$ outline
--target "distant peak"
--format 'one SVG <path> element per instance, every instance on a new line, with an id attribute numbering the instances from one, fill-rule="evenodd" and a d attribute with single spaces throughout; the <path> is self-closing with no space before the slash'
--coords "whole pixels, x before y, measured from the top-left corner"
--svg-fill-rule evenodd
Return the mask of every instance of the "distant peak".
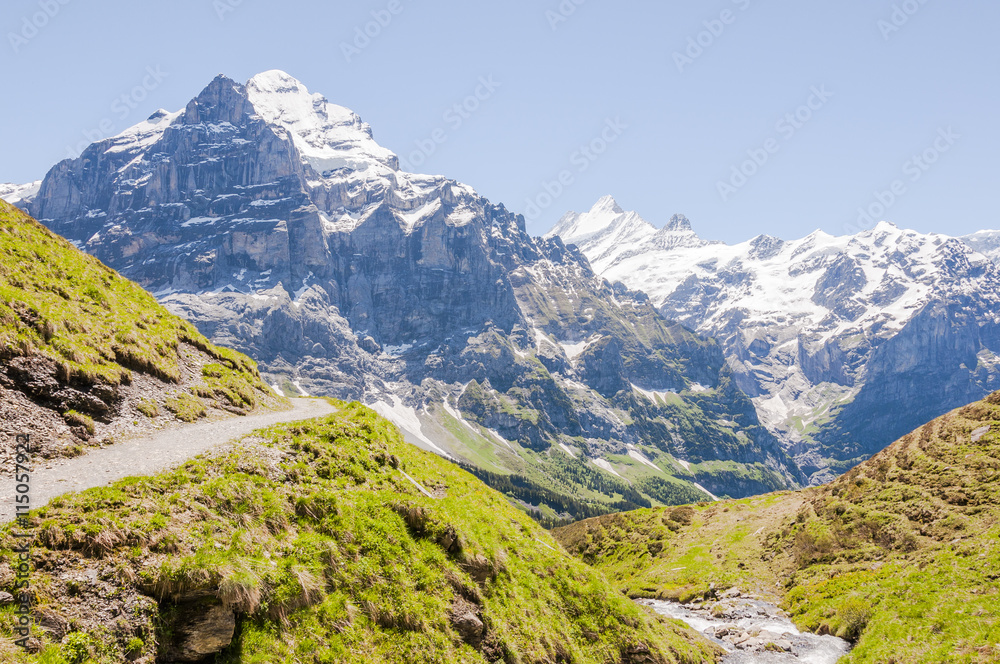
<path id="1" fill-rule="evenodd" d="M 228 84 L 239 85 L 235 80 L 224 74 L 221 73 L 216 75 L 210 83 L 208 87 L 212 87 L 214 85 L 224 85 Z"/>
<path id="2" fill-rule="evenodd" d="M 302 91 L 307 92 L 303 83 L 289 74 L 281 70 L 275 69 L 271 69 L 260 73 L 250 78 L 247 83 L 247 87 L 253 87 L 264 92 Z"/>
<path id="3" fill-rule="evenodd" d="M 591 214 L 602 213 L 612 213 L 618 215 L 624 213 L 624 210 L 620 207 L 615 199 L 610 195 L 606 195 L 599 199 L 590 211 Z"/>
<path id="4" fill-rule="evenodd" d="M 891 231 L 898 230 L 898 228 L 893 222 L 882 220 L 875 226 L 875 230 L 882 231 Z"/>
<path id="5" fill-rule="evenodd" d="M 152 114 L 147 118 L 147 122 L 153 122 L 157 121 L 170 114 L 166 109 L 160 108 Z"/>
<path id="6" fill-rule="evenodd" d="M 664 230 L 669 231 L 692 231 L 692 226 L 690 220 L 682 214 L 676 214 L 671 217 L 669 222 L 664 226 Z"/>

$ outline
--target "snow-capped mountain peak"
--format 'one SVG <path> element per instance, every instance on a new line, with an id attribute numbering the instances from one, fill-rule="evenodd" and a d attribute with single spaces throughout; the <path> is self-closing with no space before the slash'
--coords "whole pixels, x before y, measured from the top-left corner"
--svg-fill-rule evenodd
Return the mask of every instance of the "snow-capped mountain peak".
<path id="1" fill-rule="evenodd" d="M 370 126 L 350 109 L 331 103 L 324 95 L 311 93 L 303 83 L 281 70 L 270 70 L 254 76 L 245 85 L 219 74 L 179 112 L 159 111 L 118 135 L 89 145 L 79 159 L 67 164 L 68 172 L 95 162 L 118 184 L 107 192 L 86 191 L 90 197 L 76 197 L 73 179 L 47 178 L 37 197 L 41 202 L 32 212 L 41 219 L 77 219 L 91 231 L 86 242 L 102 242 L 113 228 L 125 226 L 126 217 L 155 215 L 159 206 L 172 205 L 174 225 L 203 233 L 255 221 L 279 223 L 278 210 L 298 208 L 298 196 L 305 193 L 315 201 L 319 234 L 346 232 L 388 212 L 405 234 L 412 234 L 428 223 L 442 222 L 454 228 L 466 225 L 481 212 L 483 202 L 472 188 L 442 177 L 402 172 L 395 154 L 375 141 Z M 233 174 L 228 163 L 257 163 L 260 167 Z M 174 172 L 178 168 L 192 169 L 187 182 L 176 182 Z M 169 164 L 156 155 L 167 152 L 185 158 L 183 165 L 175 159 Z M 220 198 L 210 202 L 195 190 L 215 191 Z M 376 206 L 368 188 L 387 193 Z M 12 184 L 7 195 L 24 198 Z M 63 187 L 66 191 L 49 191 L 47 187 Z M 106 210 L 115 210 L 114 219 Z"/>
<path id="2" fill-rule="evenodd" d="M 591 237 L 602 232 L 615 225 L 625 213 L 612 196 L 608 195 L 600 198 L 588 212 L 583 213 L 569 212 L 560 219 L 546 237 L 558 236 L 568 243 Z"/>
<path id="3" fill-rule="evenodd" d="M 320 174 L 342 168 L 360 171 L 375 167 L 383 171 L 394 171 L 398 169 L 398 159 L 394 153 L 378 144 L 373 138 L 370 126 L 351 110 L 328 101 L 322 94 L 311 94 L 304 84 L 283 71 L 271 70 L 253 76 L 246 84 L 248 98 L 259 115 L 268 123 L 283 126 L 290 134 L 302 157 Z"/>
<path id="4" fill-rule="evenodd" d="M 604 213 L 618 215 L 622 214 L 624 211 L 619 205 L 612 195 L 605 195 L 597 201 L 590 211 L 590 214 L 594 215 Z"/>
<path id="5" fill-rule="evenodd" d="M 569 212 L 564 216 L 545 237 L 558 236 L 568 244 L 586 245 L 594 249 L 590 259 L 598 270 L 596 263 L 607 259 L 642 243 L 656 235 L 657 229 L 635 212 L 625 212 L 611 196 L 603 196 L 588 212 L 582 213 Z"/>
<path id="6" fill-rule="evenodd" d="M 664 231 L 674 232 L 681 231 L 679 232 L 689 231 L 694 232 L 691 223 L 687 217 L 682 214 L 674 214 L 669 221 L 663 228 Z"/>
<path id="7" fill-rule="evenodd" d="M 1000 231 L 994 230 L 982 230 L 961 238 L 967 244 L 997 263 L 1000 263 Z"/>
<path id="8" fill-rule="evenodd" d="M 576 244 L 586 252 L 595 269 L 600 272 L 628 257 L 644 251 L 648 248 L 669 249 L 677 247 L 701 247 L 710 244 L 698 237 L 687 217 L 681 214 L 673 215 L 668 223 L 659 229 L 635 212 L 623 210 L 611 196 L 605 196 L 598 200 L 590 211 L 582 214 L 573 212 L 567 213 L 545 237 L 559 236 L 566 244 Z"/>
<path id="9" fill-rule="evenodd" d="M 578 245 L 601 275 L 647 293 L 666 316 L 720 340 L 740 386 L 751 395 L 766 424 L 787 441 L 811 440 L 829 444 L 841 424 L 834 414 L 847 403 L 859 411 L 880 400 L 898 375 L 914 371 L 913 358 L 924 357 L 923 345 L 938 344 L 925 353 L 940 362 L 939 374 L 925 382 L 907 378 L 898 380 L 915 390 L 894 402 L 902 413 L 915 412 L 914 403 L 934 402 L 928 384 L 960 383 L 975 388 L 939 408 L 955 406 L 1000 383 L 1000 316 L 1000 273 L 986 257 L 1000 255 L 1000 232 L 982 232 L 961 240 L 937 234 L 922 234 L 884 222 L 855 235 L 834 236 L 819 229 L 798 240 L 787 241 L 764 235 L 736 245 L 703 242 L 694 232 L 688 220 L 678 215 L 653 235 L 631 242 L 621 242 L 620 221 L 635 213 L 622 212 L 600 232 L 562 238 Z M 883 444 L 914 427 L 902 414 L 893 424 L 858 437 Z M 806 444 L 801 461 L 820 480 L 829 477 Z M 844 450 L 824 452 L 836 458 L 848 458 L 866 448 L 851 441 Z M 947 335 L 962 353 L 951 356 L 938 351 Z M 563 224 L 560 228 L 572 235 L 582 224 Z M 894 352 L 902 359 L 885 359 L 884 355 Z M 813 432 L 833 417 L 826 430 Z M 975 322 L 955 323 L 961 316 Z M 850 432 L 862 426 L 853 420 Z M 896 344 L 905 350 L 890 351 Z"/>
<path id="10" fill-rule="evenodd" d="M 0 183 L 0 198 L 11 204 L 17 204 L 24 200 L 29 199 L 38 193 L 42 182 L 41 179 L 33 182 L 25 184 L 5 183 Z"/>

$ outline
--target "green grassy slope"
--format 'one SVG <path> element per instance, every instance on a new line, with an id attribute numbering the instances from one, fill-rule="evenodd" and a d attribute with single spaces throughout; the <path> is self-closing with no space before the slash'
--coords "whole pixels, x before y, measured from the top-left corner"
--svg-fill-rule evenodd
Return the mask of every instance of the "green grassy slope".
<path id="1" fill-rule="evenodd" d="M 692 599 L 732 586 L 781 601 L 802 628 L 836 634 L 858 642 L 846 663 L 1000 662 L 1000 436 L 1000 393 L 953 412 L 913 432 L 828 486 L 694 507 L 645 510 L 597 518 L 554 531 L 566 548 L 596 567 L 632 596 Z"/>
<path id="2" fill-rule="evenodd" d="M 238 412 L 250 411 L 262 402 L 275 403 L 274 395 L 261 380 L 254 362 L 240 353 L 214 346 L 189 323 L 165 311 L 150 294 L 48 230 L 10 204 L 0 201 L 0 332 L 0 366 L 21 358 L 32 358 L 51 368 L 55 382 L 89 393 L 97 386 L 108 388 L 100 392 L 104 401 L 113 400 L 116 389 L 131 382 L 134 372 L 146 373 L 168 383 L 180 383 L 183 371 L 182 344 L 189 344 L 209 357 L 196 386 L 166 405 L 182 419 L 196 418 L 205 405 L 215 405 Z M 87 412 L 85 399 L 83 417 L 104 418 L 106 408 L 94 400 L 95 412 Z"/>
<path id="3" fill-rule="evenodd" d="M 34 513 L 36 615 L 47 628 L 38 655 L 24 656 L 9 642 L 15 619 L 13 607 L 0 608 L 0 660 L 20 662 L 117 662 L 167 653 L 178 637 L 178 621 L 219 605 L 238 614 L 236 637 L 216 661 L 270 664 L 286 662 L 565 662 L 648 663 L 715 661 L 718 652 L 680 624 L 649 614 L 610 587 L 600 574 L 564 553 L 551 536 L 499 494 L 448 462 L 405 443 L 394 426 L 359 404 L 342 404 L 338 415 L 308 423 L 275 427 L 213 458 L 195 460 L 172 472 L 63 497 Z M 10 528 L 3 534 L 3 561 L 12 561 Z M 0 585 L 10 590 L 11 575 Z"/>
<path id="4" fill-rule="evenodd" d="M 525 447 L 516 441 L 505 440 L 471 419 L 458 419 L 443 408 L 431 408 L 423 418 L 424 432 L 439 444 L 445 445 L 463 459 L 459 464 L 490 486 L 504 493 L 526 512 L 546 527 L 565 524 L 582 518 L 662 504 L 684 504 L 707 496 L 689 483 L 692 476 L 668 454 L 649 446 L 639 448 L 658 465 L 654 469 L 626 455 L 607 455 L 619 477 L 599 468 L 584 456 L 585 444 L 582 440 L 565 439 L 568 450 L 557 445 L 541 452 Z"/>

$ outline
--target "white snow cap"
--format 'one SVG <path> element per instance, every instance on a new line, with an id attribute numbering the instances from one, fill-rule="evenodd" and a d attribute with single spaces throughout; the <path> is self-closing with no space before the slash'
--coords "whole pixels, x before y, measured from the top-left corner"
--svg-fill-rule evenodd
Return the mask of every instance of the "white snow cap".
<path id="1" fill-rule="evenodd" d="M 33 197 L 39 192 L 42 180 L 38 180 L 33 182 L 25 184 L 7 183 L 0 184 L 0 198 L 11 204 L 15 204 Z"/>
<path id="2" fill-rule="evenodd" d="M 594 215 L 602 213 L 618 214 L 622 214 L 624 211 L 619 205 L 612 195 L 605 195 L 599 199 L 591 209 L 589 214 Z"/>
<path id="3" fill-rule="evenodd" d="M 566 244 L 575 244 L 584 250 L 591 262 L 598 271 L 604 266 L 615 261 L 620 254 L 631 252 L 648 243 L 653 243 L 660 248 L 684 246 L 689 247 L 698 247 L 709 244 L 697 236 L 685 215 L 675 214 L 666 225 L 659 230 L 634 211 L 624 211 L 612 196 L 604 196 L 586 213 L 569 212 L 560 219 L 546 237 L 559 236 Z"/>
<path id="4" fill-rule="evenodd" d="M 618 204 L 612 196 L 608 195 L 600 198 L 588 212 L 582 213 L 570 212 L 563 216 L 549 232 L 546 237 L 560 236 L 566 243 L 575 243 L 598 235 L 613 227 L 619 226 L 624 221 L 624 217 L 628 216 L 630 221 L 637 225 L 647 225 L 651 233 L 654 229 L 635 213 L 626 213 Z"/>
<path id="5" fill-rule="evenodd" d="M 300 81 L 280 70 L 270 70 L 251 77 L 246 86 L 249 99 L 262 118 L 269 123 L 281 125 L 289 132 L 304 161 L 310 164 L 319 174 L 341 168 L 348 168 L 355 171 L 375 170 L 381 174 L 398 169 L 398 159 L 394 153 L 378 144 L 373 138 L 370 126 L 349 109 L 330 103 L 322 94 L 311 94 Z"/>

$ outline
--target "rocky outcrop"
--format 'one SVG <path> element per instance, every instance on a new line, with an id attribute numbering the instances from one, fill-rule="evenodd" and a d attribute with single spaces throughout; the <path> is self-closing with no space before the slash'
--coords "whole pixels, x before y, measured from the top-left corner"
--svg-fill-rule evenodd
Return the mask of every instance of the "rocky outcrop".
<path id="1" fill-rule="evenodd" d="M 481 648 L 486 630 L 485 626 L 480 616 L 481 609 L 482 608 L 460 597 L 455 598 L 449 616 L 450 623 L 464 642 L 476 649 Z"/>
<path id="2" fill-rule="evenodd" d="M 236 619 L 232 610 L 216 601 L 197 601 L 171 607 L 167 614 L 177 616 L 170 628 L 171 641 L 160 645 L 167 661 L 188 662 L 200 662 L 228 647 L 233 639 L 236 627 Z"/>

